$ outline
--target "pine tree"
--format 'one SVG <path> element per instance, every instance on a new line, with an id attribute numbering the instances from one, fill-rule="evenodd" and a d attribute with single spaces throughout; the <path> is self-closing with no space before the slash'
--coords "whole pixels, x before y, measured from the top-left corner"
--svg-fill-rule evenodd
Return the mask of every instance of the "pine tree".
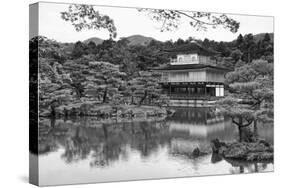
<path id="1" fill-rule="evenodd" d="M 244 65 L 239 67 L 236 67 L 234 71 L 227 74 L 227 81 L 232 92 L 225 98 L 219 102 L 219 106 L 225 114 L 232 118 L 233 123 L 237 124 L 240 127 L 244 127 L 248 126 L 254 122 L 259 121 L 273 121 L 273 65 L 265 61 L 261 60 L 256 60 L 249 64 Z"/>
<path id="2" fill-rule="evenodd" d="M 129 90 L 131 93 L 132 99 L 131 101 L 137 102 L 140 107 L 146 101 L 150 104 L 156 104 L 156 103 L 160 106 L 165 105 L 167 102 L 167 97 L 166 99 L 163 93 L 162 95 L 162 88 L 159 82 L 160 77 L 159 73 L 147 71 L 143 71 L 139 73 L 139 76 L 128 82 Z"/>
<path id="3" fill-rule="evenodd" d="M 86 54 L 87 50 L 87 46 L 83 43 L 81 41 L 77 41 L 79 42 L 76 42 L 72 51 L 72 57 L 76 59 L 76 58 L 80 58 L 82 55 Z"/>
<path id="4" fill-rule="evenodd" d="M 242 35 L 243 34 L 239 34 L 239 37 L 238 35 L 236 42 L 236 46 L 239 48 L 237 49 L 241 49 L 243 42 L 244 44 L 244 39 Z"/>
<path id="5" fill-rule="evenodd" d="M 118 65 L 114 65 L 110 63 L 104 62 L 88 62 L 89 67 L 88 68 L 88 73 L 83 84 L 85 89 L 85 93 L 87 97 L 97 97 L 102 103 L 106 103 L 109 102 L 108 99 L 112 99 L 114 95 L 118 94 L 119 88 L 122 85 L 123 79 L 126 75 L 124 72 L 120 72 L 119 67 Z"/>
<path id="6" fill-rule="evenodd" d="M 247 61 L 245 62 L 250 63 L 252 61 L 254 54 L 253 56 L 255 45 L 255 43 L 254 38 L 252 34 L 248 34 L 244 36 L 244 42 L 242 44 L 243 53 L 244 61 Z"/>

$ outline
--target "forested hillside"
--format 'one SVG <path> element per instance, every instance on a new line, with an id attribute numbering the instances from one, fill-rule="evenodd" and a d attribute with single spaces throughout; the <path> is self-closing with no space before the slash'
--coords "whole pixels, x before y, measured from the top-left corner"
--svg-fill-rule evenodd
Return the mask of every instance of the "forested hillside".
<path id="1" fill-rule="evenodd" d="M 88 42 L 62 43 L 41 36 L 35 38 L 30 41 L 31 46 L 38 41 L 39 47 L 39 70 L 40 92 L 39 96 L 41 115 L 54 115 L 59 111 L 62 113 L 70 113 L 69 109 L 73 109 L 75 114 L 82 115 L 87 113 L 87 104 L 91 105 L 96 104 L 105 104 L 139 105 L 148 104 L 156 106 L 161 106 L 166 105 L 167 97 L 161 93 L 161 87 L 158 83 L 159 75 L 151 71 L 153 67 L 157 67 L 168 63 L 171 56 L 164 50 L 174 48 L 189 43 L 194 39 L 190 38 L 163 42 L 152 40 L 146 45 L 132 45 L 126 37 L 117 41 L 111 40 L 105 40 L 98 44 L 93 41 Z M 220 53 L 216 58 L 219 66 L 225 66 L 234 70 L 240 67 L 249 66 L 254 62 L 258 61 L 264 63 L 273 65 L 273 45 L 272 34 L 267 34 L 259 35 L 258 39 L 250 33 L 244 36 L 240 35 L 237 39 L 231 42 L 219 42 L 207 39 L 203 40 L 196 40 L 200 45 Z M 75 107 L 79 107 L 79 113 Z"/>

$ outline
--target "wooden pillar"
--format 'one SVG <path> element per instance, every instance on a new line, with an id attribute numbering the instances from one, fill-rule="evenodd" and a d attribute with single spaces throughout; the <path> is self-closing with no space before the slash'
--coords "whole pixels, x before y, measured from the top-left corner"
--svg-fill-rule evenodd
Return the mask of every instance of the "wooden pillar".
<path id="1" fill-rule="evenodd" d="M 169 95 L 171 95 L 171 83 L 169 83 Z"/>
<path id="2" fill-rule="evenodd" d="M 194 88 L 194 95 L 197 96 L 198 95 L 197 91 L 198 91 L 197 87 L 199 86 L 195 85 Z"/>

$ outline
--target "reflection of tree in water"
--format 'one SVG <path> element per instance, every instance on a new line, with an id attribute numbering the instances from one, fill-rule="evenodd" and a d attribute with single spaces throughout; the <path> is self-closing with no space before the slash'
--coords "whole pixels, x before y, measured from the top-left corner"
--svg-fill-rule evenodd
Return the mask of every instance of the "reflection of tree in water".
<path id="1" fill-rule="evenodd" d="M 53 138 L 54 135 L 52 133 L 53 130 L 52 125 L 55 124 L 55 120 L 51 119 L 52 120 L 44 120 L 40 119 L 39 123 L 38 132 L 38 154 L 41 155 L 47 154 L 51 152 L 55 151 L 58 149 L 58 145 L 55 142 Z"/>
<path id="2" fill-rule="evenodd" d="M 62 147 L 64 150 L 61 156 L 66 163 L 76 162 L 87 158 L 91 161 L 89 165 L 94 168 L 103 168 L 111 165 L 115 162 L 128 160 L 131 152 L 135 152 L 140 155 L 143 159 L 147 159 L 161 150 L 161 148 L 167 147 L 169 153 L 175 141 L 182 141 L 175 143 L 179 150 L 176 154 L 176 158 L 183 157 L 189 161 L 191 160 L 186 158 L 189 154 L 189 148 L 191 152 L 195 149 L 193 143 L 199 143 L 199 146 L 203 145 L 207 147 L 210 139 L 214 136 L 224 139 L 232 139 L 236 137 L 233 132 L 233 128 L 227 127 L 222 130 L 217 128 L 218 124 L 211 123 L 208 125 L 209 119 L 219 119 L 210 115 L 210 117 L 204 116 L 203 112 L 197 112 L 193 115 L 184 116 L 189 118 L 181 118 L 169 120 L 161 122 L 132 122 L 109 124 L 102 124 L 93 119 L 73 120 L 52 120 L 46 119 L 41 121 L 42 127 L 47 127 L 47 131 L 41 133 L 41 141 L 40 143 L 43 152 L 52 152 L 52 149 Z M 208 131 L 211 130 L 212 135 L 207 131 L 207 137 L 194 137 L 190 131 L 191 121 L 193 129 L 198 128 Z M 240 135 L 242 140 L 247 140 L 249 134 L 253 130 L 249 129 L 241 129 Z M 221 160 L 218 156 L 212 156 L 211 162 L 215 163 Z M 204 121 L 197 122 L 195 118 L 198 117 L 207 117 L 207 121 L 203 118 Z M 182 126 L 189 128 L 187 132 Z M 258 170 L 263 168 L 258 164 Z M 200 163 L 199 157 L 195 162 Z M 216 126 L 216 130 L 209 129 Z M 245 168 L 249 171 L 244 165 L 241 171 Z M 225 126 L 225 124 L 219 124 L 221 126 Z M 233 167 L 235 171 L 238 167 Z M 180 127 L 174 126 L 180 124 Z M 183 113 L 191 113 L 186 111 Z"/>
<path id="3" fill-rule="evenodd" d="M 75 132 L 74 136 L 68 137 L 65 140 L 65 151 L 62 155 L 61 157 L 68 163 L 69 163 L 81 160 L 86 159 L 89 154 L 91 150 L 90 148 L 90 144 L 88 139 L 87 136 L 80 133 L 81 131 L 81 127 L 77 127 L 75 130 Z"/>
<path id="4" fill-rule="evenodd" d="M 150 157 L 153 153 L 157 153 L 159 148 L 169 145 L 170 148 L 172 138 L 176 138 L 178 135 L 170 130 L 171 122 L 164 121 L 162 122 L 130 122 L 122 123 L 97 125 L 96 122 L 91 124 L 91 119 L 87 119 L 77 120 L 73 119 L 69 120 L 63 120 L 51 121 L 52 137 L 57 143 L 57 145 L 62 145 L 65 151 L 61 157 L 68 163 L 81 160 L 91 156 L 92 160 L 90 165 L 93 167 L 102 167 L 107 166 L 118 160 L 126 160 L 128 157 L 128 150 L 135 150 L 139 152 L 142 158 Z M 202 111 L 193 113 L 198 115 L 190 115 L 190 111 L 183 112 L 188 114 L 177 113 L 189 118 L 182 123 L 184 123 L 188 120 L 196 120 L 198 116 L 203 117 Z M 67 134 L 57 134 L 59 130 L 63 129 L 67 129 Z M 189 142 L 189 136 L 183 132 L 184 139 Z M 183 118 L 178 118 L 178 121 L 182 121 Z M 205 119 L 202 123 L 206 122 Z M 213 119 L 213 116 L 209 117 Z M 194 111 L 194 109 L 190 110 Z"/>
<path id="5" fill-rule="evenodd" d="M 108 125 L 103 125 L 102 128 L 104 134 L 104 138 L 101 143 L 98 149 L 94 151 L 93 156 L 94 160 L 89 164 L 93 167 L 94 166 L 104 167 L 110 165 L 111 163 L 120 159 L 124 160 L 128 160 L 128 146 L 133 149 L 139 151 L 142 157 L 147 157 L 151 155 L 158 147 L 163 142 L 167 142 L 166 137 L 159 140 L 159 133 L 163 127 L 160 123 L 158 127 L 150 123 L 144 122 L 139 123 L 124 123 L 121 125 L 116 126 Z"/>
<path id="6" fill-rule="evenodd" d="M 159 146 L 167 144 L 169 141 L 168 126 L 163 122 L 141 122 L 137 123 L 135 122 L 131 123 L 107 124 L 97 125 L 93 124 L 89 127 L 80 126 L 76 121 L 64 120 L 51 121 L 51 120 L 44 121 L 50 130 L 48 133 L 49 140 L 44 144 L 54 143 L 57 148 L 60 144 L 64 148 L 64 152 L 61 157 L 68 163 L 76 162 L 85 159 L 90 156 L 92 160 L 90 164 L 91 167 L 104 167 L 110 165 L 115 161 L 128 159 L 128 149 L 134 149 L 140 152 L 142 157 L 149 157 L 152 153 L 156 151 Z M 87 126 L 92 123 L 87 122 Z"/>
<path id="7" fill-rule="evenodd" d="M 244 173 L 246 172 L 251 173 L 264 171 L 267 168 L 268 164 L 269 163 L 263 163 L 253 162 L 249 163 L 249 162 L 238 161 L 234 161 L 226 160 L 232 165 L 232 169 L 231 167 L 230 172 L 233 174 Z"/>
<path id="8" fill-rule="evenodd" d="M 140 151 L 142 157 L 147 157 L 157 150 L 157 148 L 165 143 L 167 143 L 169 138 L 168 136 L 163 138 L 159 132 L 159 127 L 153 126 L 150 123 L 146 122 L 139 122 L 137 128 L 139 129 L 133 138 L 133 143 L 135 143 L 132 147 Z"/>
<path id="9" fill-rule="evenodd" d="M 267 168 L 268 164 L 269 163 L 263 162 L 264 163 L 256 162 L 249 162 L 234 160 L 224 160 L 227 162 L 231 164 L 232 166 L 230 169 L 230 173 L 235 174 L 244 173 L 246 172 L 251 173 L 264 171 Z M 214 164 L 219 162 L 223 160 L 223 159 L 219 154 L 213 153 L 211 158 L 211 162 Z"/>
<path id="10" fill-rule="evenodd" d="M 124 135 L 120 132 L 122 134 L 112 134 L 112 132 L 109 132 L 109 125 L 102 125 L 103 135 L 104 135 L 103 139 L 97 148 L 93 148 L 94 151 L 92 157 L 94 158 L 92 162 L 90 164 L 91 167 L 104 167 L 109 165 L 113 162 L 118 160 L 121 156 L 126 156 L 126 152 L 124 142 Z"/>

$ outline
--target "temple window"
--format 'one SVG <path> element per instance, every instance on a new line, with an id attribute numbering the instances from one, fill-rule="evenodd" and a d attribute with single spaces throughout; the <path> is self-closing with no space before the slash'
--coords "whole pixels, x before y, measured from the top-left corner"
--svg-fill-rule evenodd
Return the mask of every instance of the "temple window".
<path id="1" fill-rule="evenodd" d="M 196 56 L 191 56 L 191 61 L 194 62 L 197 60 Z"/>
<path id="2" fill-rule="evenodd" d="M 178 60 L 179 62 L 183 62 L 183 57 L 179 57 Z"/>

